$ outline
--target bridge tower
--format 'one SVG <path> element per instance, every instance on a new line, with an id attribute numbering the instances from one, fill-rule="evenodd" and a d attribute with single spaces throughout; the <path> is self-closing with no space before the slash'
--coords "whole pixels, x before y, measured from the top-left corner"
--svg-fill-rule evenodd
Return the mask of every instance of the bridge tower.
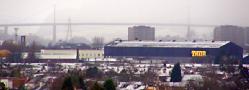
<path id="1" fill-rule="evenodd" d="M 194 34 L 192 34 L 190 25 L 188 25 L 187 28 L 186 36 L 187 40 L 191 40 L 193 36 L 192 35 Z"/>
<path id="2" fill-rule="evenodd" d="M 68 30 L 66 34 L 66 41 L 69 42 L 69 41 L 72 37 L 72 33 L 71 22 L 71 18 L 69 18 L 68 21 Z"/>
<path id="3" fill-rule="evenodd" d="M 56 9 L 56 6 L 54 4 L 54 14 L 53 27 L 53 43 L 56 43 L 56 32 L 57 34 L 56 29 L 56 11 L 55 13 Z"/>
<path id="4" fill-rule="evenodd" d="M 187 40 L 189 40 L 194 39 L 191 37 L 195 37 L 191 35 L 193 35 L 191 31 L 191 0 L 188 0 L 187 3 L 187 29 L 186 36 Z"/>

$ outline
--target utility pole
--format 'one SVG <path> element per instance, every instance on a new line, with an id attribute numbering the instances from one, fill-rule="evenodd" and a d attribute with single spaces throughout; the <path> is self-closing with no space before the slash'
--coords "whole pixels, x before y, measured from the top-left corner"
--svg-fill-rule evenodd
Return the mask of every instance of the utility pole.
<path id="1" fill-rule="evenodd" d="M 189 40 L 193 39 L 190 37 L 192 37 L 191 30 L 191 25 L 190 27 L 191 23 L 191 17 L 190 13 L 191 15 L 190 10 L 190 3 L 191 5 L 190 0 L 188 0 L 187 3 L 187 31 L 186 36 L 188 40 Z"/>
<path id="2" fill-rule="evenodd" d="M 72 33 L 71 22 L 71 18 L 69 18 L 68 21 L 68 30 L 66 34 L 66 41 L 69 42 L 69 41 L 72 37 Z"/>

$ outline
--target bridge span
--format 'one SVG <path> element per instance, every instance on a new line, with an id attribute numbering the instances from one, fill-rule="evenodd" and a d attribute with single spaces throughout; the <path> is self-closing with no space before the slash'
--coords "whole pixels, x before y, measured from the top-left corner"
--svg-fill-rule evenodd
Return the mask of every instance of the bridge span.
<path id="1" fill-rule="evenodd" d="M 117 26 L 121 26 L 124 25 L 122 26 L 132 25 L 130 26 L 135 25 L 142 25 L 157 26 L 184 26 L 199 27 L 211 27 L 220 26 L 218 25 L 214 25 L 198 24 L 183 24 L 167 23 L 101 23 L 95 22 L 97 23 L 70 23 L 72 25 L 76 25 L 78 26 L 83 25 L 81 26 L 86 25 L 106 25 Z M 20 26 L 51 26 L 55 25 L 58 26 L 62 26 L 69 25 L 69 23 L 55 23 L 56 24 L 52 23 L 14 23 L 10 24 L 0 24 L 0 27 L 13 27 L 17 26 L 15 27 Z"/>
<path id="2" fill-rule="evenodd" d="M 192 27 L 215 27 L 219 25 L 212 25 L 196 24 L 184 24 L 168 23 L 105 23 L 101 22 L 100 24 L 100 22 L 88 23 L 71 23 L 67 22 L 69 23 L 18 23 L 4 24 L 0 24 L 0 27 L 4 27 L 4 30 L 6 34 L 7 32 L 9 27 L 14 27 L 31 26 L 49 26 L 53 27 L 53 41 L 56 41 L 56 35 L 57 37 L 56 32 L 57 31 L 56 28 L 58 26 L 68 26 L 66 25 L 75 26 L 90 26 L 88 25 L 95 26 L 101 25 L 112 26 L 129 26 L 140 25 L 157 26 L 174 26 L 189 27 L 187 28 Z M 16 36 L 17 34 L 17 30 L 19 29 L 15 28 Z"/>

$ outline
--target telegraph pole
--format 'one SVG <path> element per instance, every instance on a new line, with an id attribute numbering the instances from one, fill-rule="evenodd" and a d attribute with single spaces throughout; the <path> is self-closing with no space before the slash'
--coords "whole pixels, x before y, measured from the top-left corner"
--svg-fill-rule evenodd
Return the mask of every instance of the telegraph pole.
<path id="1" fill-rule="evenodd" d="M 191 5 L 190 0 L 188 0 L 187 3 L 187 32 L 186 36 L 188 40 L 191 40 L 191 36 L 192 38 L 191 33 L 191 25 L 190 27 L 191 23 L 191 17 L 190 13 L 191 15 L 190 10 L 190 3 Z"/>

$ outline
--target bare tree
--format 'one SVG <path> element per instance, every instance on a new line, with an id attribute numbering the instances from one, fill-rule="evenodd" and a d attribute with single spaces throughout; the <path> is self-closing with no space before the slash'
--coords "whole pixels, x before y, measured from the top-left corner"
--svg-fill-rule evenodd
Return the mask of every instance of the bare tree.
<path id="1" fill-rule="evenodd" d="M 99 49 L 103 48 L 104 44 L 104 38 L 102 37 L 94 37 L 92 40 L 92 47 L 96 49 Z"/>
<path id="2" fill-rule="evenodd" d="M 33 41 L 31 45 L 30 43 L 30 46 L 28 48 L 28 58 L 27 59 L 32 62 L 33 60 L 34 62 L 36 58 L 37 59 L 36 55 L 34 54 L 39 51 L 41 51 L 39 50 L 43 47 L 40 45 L 35 41 Z"/>
<path id="3" fill-rule="evenodd" d="M 8 61 L 12 62 L 16 62 L 16 61 L 20 60 L 21 56 L 20 49 L 21 51 L 20 45 L 19 45 L 15 42 L 12 40 L 8 40 L 4 41 L 2 45 L 2 49 L 5 49 L 10 51 L 11 53 L 11 54 L 8 58 L 7 57 Z"/>

